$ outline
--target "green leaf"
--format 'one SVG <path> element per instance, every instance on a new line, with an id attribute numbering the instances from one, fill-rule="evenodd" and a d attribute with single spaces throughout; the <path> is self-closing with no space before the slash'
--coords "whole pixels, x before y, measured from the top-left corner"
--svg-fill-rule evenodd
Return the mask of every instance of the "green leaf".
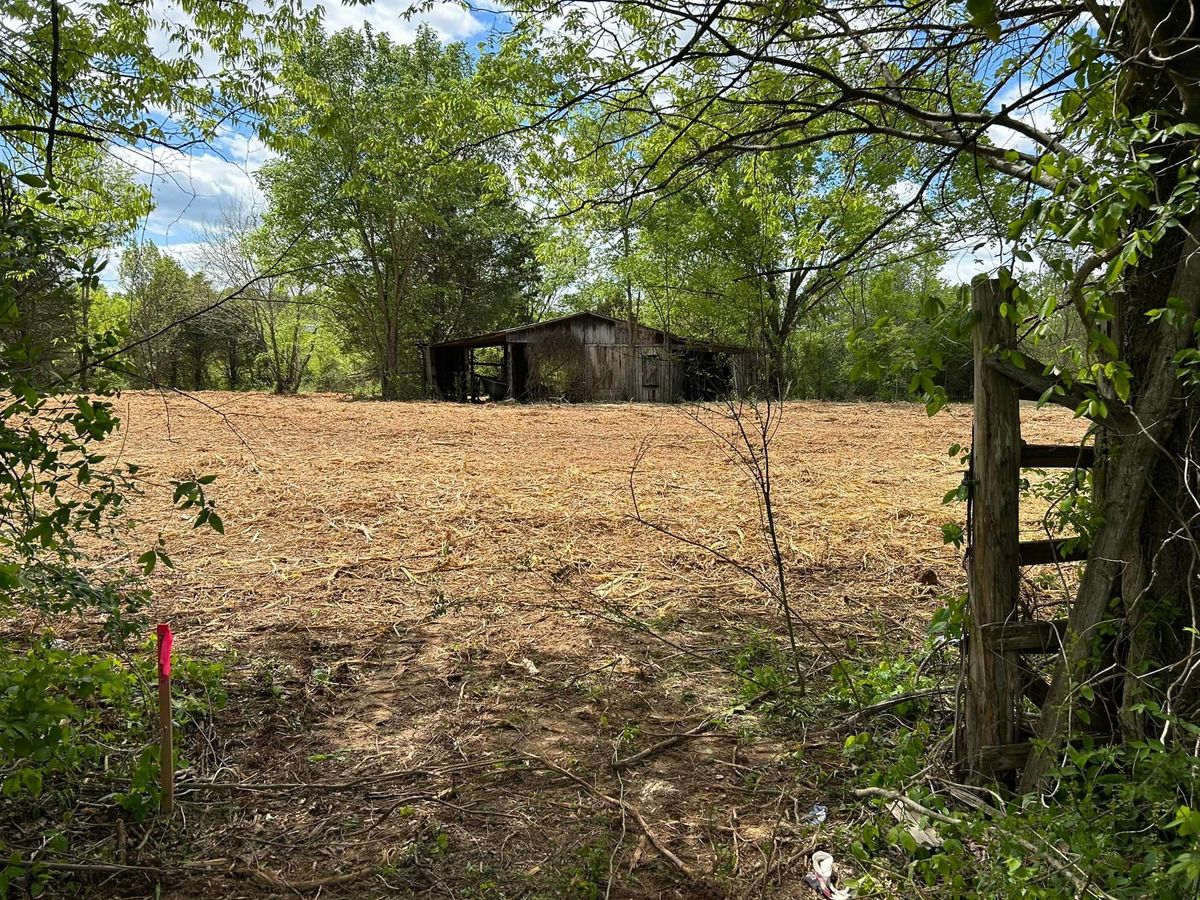
<path id="1" fill-rule="evenodd" d="M 149 550 L 142 554 L 136 559 L 142 567 L 143 572 L 146 576 L 152 574 L 156 566 L 158 559 L 158 553 L 154 550 Z"/>

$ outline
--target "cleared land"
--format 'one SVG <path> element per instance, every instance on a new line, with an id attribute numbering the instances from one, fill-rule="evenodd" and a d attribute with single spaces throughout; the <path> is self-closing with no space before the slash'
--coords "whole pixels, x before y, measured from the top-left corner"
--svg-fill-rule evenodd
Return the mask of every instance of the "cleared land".
<path id="1" fill-rule="evenodd" d="M 231 697 L 203 732 L 188 734 L 189 782 L 218 782 L 227 787 L 183 789 L 180 798 L 187 822 L 170 847 L 156 837 L 141 853 L 209 862 L 192 873 L 169 873 L 168 892 L 180 897 L 290 896 L 365 897 L 413 893 L 441 896 L 705 896 L 706 891 L 800 898 L 808 852 L 828 848 L 852 875 L 843 830 L 874 812 L 849 794 L 839 726 L 852 707 L 803 727 L 755 705 L 725 716 L 744 696 L 734 673 L 741 651 L 781 646 L 779 610 L 747 574 L 712 554 L 631 519 L 630 467 L 648 439 L 635 479 L 643 517 L 760 572 L 768 565 L 753 491 L 717 440 L 679 408 L 651 406 L 477 406 L 351 402 L 337 398 L 203 394 L 202 402 L 132 392 L 123 396 L 122 459 L 139 463 L 150 487 L 136 505 L 147 538 L 163 531 L 177 568 L 155 573 L 155 616 L 174 623 L 178 653 L 225 660 Z M 787 406 L 771 451 L 777 506 L 811 694 L 828 689 L 830 666 L 917 646 L 940 595 L 962 588 L 961 561 L 941 541 L 939 525 L 963 513 L 940 504 L 961 475 L 945 448 L 969 438 L 969 410 L 959 407 L 930 421 L 918 407 L 880 404 L 795 404 Z M 213 474 L 226 534 L 196 533 L 169 505 L 168 481 L 193 471 Z M 1074 440 L 1083 430 L 1064 411 L 1026 409 L 1026 439 L 1047 442 Z M 612 765 L 717 715 L 715 726 L 626 768 Z M 819 829 L 803 821 L 814 802 L 830 806 L 830 822 Z"/>

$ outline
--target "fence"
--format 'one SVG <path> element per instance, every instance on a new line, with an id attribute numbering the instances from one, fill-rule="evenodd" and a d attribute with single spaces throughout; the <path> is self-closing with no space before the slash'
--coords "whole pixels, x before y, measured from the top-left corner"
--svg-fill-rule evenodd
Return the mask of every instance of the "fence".
<path id="1" fill-rule="evenodd" d="M 1016 349 L 1016 326 L 1007 315 L 1006 298 L 1000 280 L 977 281 L 972 290 L 974 377 L 974 410 L 969 487 L 968 544 L 968 596 L 964 680 L 955 749 L 960 770 L 969 777 L 995 778 L 1011 782 L 1030 754 L 1032 727 L 1021 713 L 1027 699 L 1040 709 L 1050 689 L 1030 657 L 1060 652 L 1067 621 L 1035 620 L 1022 610 L 1019 598 L 1022 567 L 1083 560 L 1087 554 L 1068 540 L 1020 541 L 1019 514 L 1021 470 L 1025 468 L 1088 467 L 1095 461 L 1092 447 L 1026 444 L 1021 437 L 1020 404 L 1022 389 L 1004 372 L 1007 355 Z"/>

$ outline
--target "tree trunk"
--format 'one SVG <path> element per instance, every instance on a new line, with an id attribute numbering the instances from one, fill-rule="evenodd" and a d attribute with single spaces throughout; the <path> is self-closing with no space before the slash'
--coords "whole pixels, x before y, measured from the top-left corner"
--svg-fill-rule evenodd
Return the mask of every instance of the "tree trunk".
<path id="1" fill-rule="evenodd" d="M 400 375 L 397 371 L 395 354 L 389 353 L 382 366 L 380 375 L 381 383 L 381 398 L 386 401 L 400 400 L 401 386 L 401 380 Z"/>
<path id="2" fill-rule="evenodd" d="M 226 361 L 227 378 L 230 390 L 236 391 L 241 389 L 241 371 L 239 354 L 236 342 L 231 340 L 229 348 L 227 352 Z"/>
<path id="3" fill-rule="evenodd" d="M 1172 698 L 1170 683 L 1183 665 L 1175 637 L 1162 642 L 1163 635 L 1186 636 L 1194 623 L 1191 587 L 1194 583 L 1196 514 L 1192 416 L 1180 415 L 1190 398 L 1179 382 L 1176 354 L 1194 343 L 1192 335 L 1200 305 L 1200 217 L 1197 213 L 1188 224 L 1191 236 L 1164 243 L 1155 251 L 1156 266 L 1133 271 L 1122 299 L 1116 336 L 1121 355 L 1132 367 L 1135 389 L 1132 405 L 1140 429 L 1122 434 L 1111 428 L 1103 440 L 1095 478 L 1094 509 L 1098 518 L 1087 565 L 1070 612 L 1068 631 L 1037 731 L 1040 740 L 1023 773 L 1022 790 L 1034 790 L 1055 764 L 1062 744 L 1073 729 L 1073 707 L 1080 692 L 1098 689 L 1093 681 L 1100 656 L 1110 654 L 1125 675 L 1121 722 L 1130 733 L 1142 733 L 1144 718 L 1129 705 L 1153 694 L 1160 704 Z M 1166 307 L 1168 298 L 1177 302 L 1175 314 L 1151 323 L 1148 310 Z M 1117 594 L 1129 621 L 1122 620 L 1112 605 Z M 1180 683 L 1173 692 L 1178 699 L 1194 690 Z"/>
<path id="4" fill-rule="evenodd" d="M 788 363 L 786 351 L 786 338 L 771 332 L 768 337 L 770 345 L 768 349 L 768 365 L 767 382 L 770 393 L 773 398 L 781 401 L 787 398 L 788 390 L 788 380 L 787 373 Z"/>
<path id="5" fill-rule="evenodd" d="M 204 379 L 204 361 L 202 353 L 196 351 L 193 355 L 192 366 L 192 379 L 193 383 L 192 387 L 196 390 L 202 390 L 205 388 Z"/>
<path id="6" fill-rule="evenodd" d="M 1161 722 L 1154 723 L 1141 711 L 1148 701 L 1167 709 L 1186 699 L 1170 686 L 1181 673 L 1179 667 L 1192 649 L 1189 629 L 1197 627 L 1194 591 L 1197 577 L 1196 524 L 1200 519 L 1200 481 L 1196 474 L 1198 413 L 1196 409 L 1197 391 L 1177 382 L 1173 398 L 1173 422 L 1160 439 L 1148 476 L 1140 523 L 1128 542 L 1123 557 L 1126 563 L 1118 589 L 1125 621 L 1118 643 L 1123 670 L 1119 692 L 1122 736 L 1132 740 L 1165 733 Z M 1118 331 L 1123 351 L 1132 354 L 1147 325 L 1146 310 L 1165 306 L 1168 296 L 1186 301 L 1193 317 L 1200 309 L 1195 282 L 1200 274 L 1195 255 L 1200 249 L 1193 240 L 1162 255 L 1179 263 L 1173 285 L 1162 285 L 1159 271 L 1151 272 L 1139 285 L 1141 302 L 1127 304 Z M 1153 360 L 1138 359 L 1143 367 L 1153 366 Z M 1200 215 L 1190 224 L 1193 231 L 1200 226 Z M 1119 449 L 1125 441 L 1119 438 L 1111 442 Z"/>
<path id="7" fill-rule="evenodd" d="M 81 289 L 80 366 L 80 390 L 86 394 L 90 389 L 90 360 L 89 356 L 90 340 L 90 308 L 91 304 L 90 283 L 86 279 Z"/>
<path id="8" fill-rule="evenodd" d="M 1122 654 L 1123 672 L 1119 685 L 1121 735 L 1128 740 L 1169 736 L 1171 729 L 1146 714 L 1147 703 L 1155 704 L 1170 713 L 1195 709 L 1196 688 L 1180 681 L 1187 658 L 1198 649 L 1189 629 L 1196 627 L 1196 578 L 1195 523 L 1200 512 L 1196 499 L 1200 486 L 1193 466 L 1183 466 L 1183 460 L 1196 458 L 1195 436 L 1198 420 L 1192 396 L 1163 445 L 1164 450 L 1150 475 L 1141 526 L 1129 541 L 1120 592 L 1125 621 L 1119 644 Z"/>

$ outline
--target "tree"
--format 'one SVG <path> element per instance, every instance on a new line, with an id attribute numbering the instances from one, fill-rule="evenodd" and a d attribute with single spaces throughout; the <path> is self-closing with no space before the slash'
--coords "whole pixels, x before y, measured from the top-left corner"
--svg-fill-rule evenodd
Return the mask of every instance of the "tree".
<path id="1" fill-rule="evenodd" d="M 1072 603 L 1065 653 L 1057 666 L 1037 731 L 1041 742 L 1025 771 L 1023 787 L 1033 789 L 1051 768 L 1070 729 L 1079 692 L 1108 694 L 1118 703 L 1125 737 L 1178 734 L 1180 717 L 1193 716 L 1199 691 L 1190 641 L 1198 504 L 1187 478 L 1195 463 L 1194 329 L 1200 300 L 1200 221 L 1195 160 L 1200 129 L 1200 57 L 1193 50 L 1192 7 L 1158 0 L 1102 6 L 1088 1 L 1047 6 L 1023 0 L 958 4 L 919 2 L 898 7 L 869 2 L 807 7 L 672 0 L 598 7 L 570 3 L 559 35 L 545 35 L 542 23 L 550 8 L 521 4 L 510 53 L 537 47 L 554 61 L 553 97 L 530 114 L 533 123 L 555 122 L 579 109 L 650 116 L 686 151 L 669 165 L 647 165 L 632 191 L 665 193 L 711 159 L 821 147 L 827 152 L 877 145 L 919 157 L 920 177 L 892 200 L 886 219 L 920 209 L 955 184 L 979 183 L 985 216 L 956 215 L 963 238 L 1002 238 L 1001 261 L 1010 267 L 1040 255 L 1054 260 L 1068 289 L 1067 308 L 1088 335 L 1079 348 L 1067 346 L 1051 368 L 1026 359 L 995 362 L 1049 402 L 1065 403 L 1096 422 L 1099 450 L 1089 562 Z M 1064 310 L 1057 304 L 1037 306 L 1005 275 L 1014 296 L 1006 308 L 1032 344 Z M 667 82 L 685 85 L 690 102 L 655 107 L 655 88 Z M 1116 602 L 1117 633 L 1096 638 L 1101 621 Z M 763 101 L 743 105 L 736 87 L 760 85 Z M 584 47 L 600 48 L 580 66 Z"/>
<path id="2" fill-rule="evenodd" d="M 0 27 L 0 136 L 7 168 L 32 170 L 48 182 L 64 174 L 59 159 L 79 146 L 193 146 L 212 137 L 218 127 L 236 122 L 264 100 L 280 46 L 305 22 L 316 22 L 320 12 L 301 13 L 296 4 L 282 0 L 253 4 L 242 2 L 170 2 L 154 9 L 118 2 L 78 3 L 67 0 L 36 0 L 9 6 Z"/>
<path id="3" fill-rule="evenodd" d="M 43 203 L 20 181 L 0 168 L 0 204 L 7 219 L 16 216 L 20 209 L 30 207 L 61 225 L 53 233 L 62 236 L 70 235 L 76 243 L 60 249 L 72 259 L 72 269 L 95 274 L 104 268 L 103 253 L 129 235 L 136 221 L 148 208 L 148 191 L 133 184 L 123 166 L 108 161 L 91 146 L 69 147 L 59 157 L 61 193 L 49 195 Z M 20 285 L 16 327 L 20 328 L 26 340 L 38 348 L 46 364 L 78 369 L 80 388 L 88 390 L 88 355 L 95 332 L 91 321 L 92 303 L 96 289 L 88 278 L 63 282 L 61 270 L 45 269 L 27 278 L 12 272 L 12 276 Z"/>
<path id="4" fill-rule="evenodd" d="M 847 374 L 853 393 L 863 393 L 883 399 L 902 400 L 920 386 L 914 383 L 914 355 L 919 348 L 926 356 L 937 356 L 936 378 L 940 395 L 953 400 L 970 400 L 973 370 L 970 344 L 941 324 L 945 314 L 937 310 L 952 310 L 960 319 L 965 310 L 966 292 L 945 282 L 938 272 L 940 257 L 929 255 L 872 272 L 843 284 L 834 307 L 850 365 Z"/>
<path id="5" fill-rule="evenodd" d="M 127 329 L 132 341 L 128 374 L 151 385 L 173 387 L 198 387 L 197 381 L 203 382 L 203 366 L 208 350 L 202 331 L 192 320 L 176 330 L 172 325 L 185 319 L 210 299 L 201 281 L 191 277 L 177 260 L 161 251 L 151 242 L 127 245 L 121 257 L 120 270 L 121 285 L 127 306 Z"/>
<path id="6" fill-rule="evenodd" d="M 289 248 L 280 245 L 277 234 L 260 226 L 259 217 L 246 206 L 230 206 L 223 210 L 218 224 L 207 232 L 204 256 L 207 270 L 216 276 L 223 287 L 250 286 L 224 310 L 231 320 L 230 337 L 234 337 L 240 326 L 244 339 L 227 344 L 227 379 L 232 390 L 240 386 L 239 356 L 245 346 L 252 364 L 259 355 L 272 391 L 280 395 L 296 395 L 304 381 L 315 346 L 312 337 L 317 327 L 316 286 L 305 270 L 282 272 L 271 269 L 273 261 L 286 256 Z"/>
<path id="7" fill-rule="evenodd" d="M 116 146 L 196 146 L 255 101 L 264 100 L 272 50 L 289 35 L 297 18 L 290 4 L 194 1 L 158 5 L 37 0 L 6 6 L 0 21 L 0 391 L 6 399 L 0 412 L 0 614 L 38 622 L 69 613 L 95 623 L 116 649 L 143 625 L 147 592 L 139 577 L 169 560 L 161 543 L 120 556 L 95 557 L 96 549 L 130 534 L 122 518 L 128 494 L 136 489 L 136 468 L 108 458 L 99 445 L 119 427 L 108 384 L 83 379 L 100 370 L 120 372 L 122 360 L 141 347 L 123 346 L 115 333 L 96 335 L 91 318 L 99 292 L 97 249 L 127 233 L 130 210 L 145 203 L 145 193 L 109 167 L 103 154 Z M 127 654 L 78 652 L 31 634 L 27 640 L 0 642 L 0 766 L 4 815 L 27 823 L 65 821 L 98 770 L 143 786 L 151 783 L 144 676 L 134 671 Z M 1 846 L 0 895 L 16 880 L 31 894 L 43 893 L 48 871 L 18 848 Z M 180 506 L 199 512 L 194 522 L 222 528 L 201 478 L 178 482 L 175 496 Z M 149 790 L 136 788 L 115 798 L 131 815 L 144 815 L 152 800 Z M 62 849 L 66 839 L 56 826 L 44 827 L 41 850 Z M 102 397 L 81 392 L 83 387 L 99 387 Z"/>
<path id="8" fill-rule="evenodd" d="M 682 137 L 673 117 L 704 100 L 686 79 L 630 76 L 605 104 L 582 105 L 562 121 L 549 123 L 562 138 L 538 148 L 543 182 L 532 187 L 553 200 L 548 209 L 579 235 L 571 246 L 588 245 L 579 282 L 592 285 L 578 300 L 631 318 L 646 317 L 665 328 L 682 321 L 701 333 L 716 331 L 766 351 L 767 380 L 776 394 L 786 395 L 793 384 L 795 342 L 809 315 L 834 301 L 845 281 L 930 253 L 946 235 L 908 209 L 896 209 L 897 193 L 919 169 L 921 153 L 899 153 L 890 141 L 830 147 L 751 145 L 745 153 L 707 152 L 696 148 L 705 135 L 727 135 L 744 109 L 778 102 L 779 83 L 771 78 L 726 85 L 721 94 L 728 109 L 709 104 L 694 126 L 701 135 Z M 964 187 L 948 179 L 938 208 L 962 202 Z M 703 72 L 696 77 L 706 90 L 714 86 Z"/>
<path id="9" fill-rule="evenodd" d="M 448 149 L 467 145 L 479 128 L 486 99 L 474 89 L 470 57 L 461 45 L 442 46 L 430 30 L 422 29 L 412 45 L 397 45 L 385 36 L 347 30 L 330 37 L 315 28 L 285 61 L 280 78 L 285 91 L 274 139 L 282 157 L 264 168 L 261 178 L 271 204 L 264 221 L 279 242 L 290 242 L 295 267 L 321 271 L 326 287 L 322 302 L 332 308 L 346 348 L 370 359 L 384 399 L 397 399 L 419 374 L 416 345 L 460 333 L 514 324 L 527 309 L 536 274 L 529 218 L 517 205 L 496 151 Z"/>
<path id="10" fill-rule="evenodd" d="M 140 217 L 149 210 L 149 191 L 131 181 L 128 169 L 117 157 L 156 148 L 177 149 L 201 147 L 224 127 L 262 128 L 261 113 L 271 107 L 267 89 L 281 47 L 304 22 L 316 22 L 320 12 L 303 13 L 291 1 L 169 3 L 155 8 L 121 3 L 78 4 L 67 0 L 36 0 L 9 8 L 0 24 L 0 177 L 8 194 L 54 219 L 70 214 L 80 229 L 47 229 L 47 233 L 76 236 L 80 243 L 72 250 L 86 274 L 102 270 L 104 252 L 125 240 Z M 99 363 L 88 350 L 93 279 L 85 278 L 67 288 L 52 311 L 43 301 L 35 325 L 54 335 L 59 359 L 75 352 L 74 375 L 86 391 L 90 372 Z M 33 310 L 28 294 L 23 309 Z"/>

